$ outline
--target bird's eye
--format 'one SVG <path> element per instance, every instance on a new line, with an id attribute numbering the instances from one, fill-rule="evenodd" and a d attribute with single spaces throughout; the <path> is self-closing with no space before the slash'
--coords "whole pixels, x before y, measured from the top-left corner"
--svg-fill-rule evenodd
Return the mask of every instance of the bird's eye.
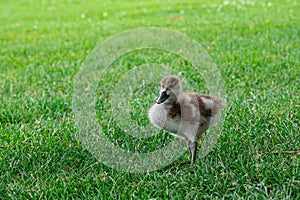
<path id="1" fill-rule="evenodd" d="M 170 95 L 170 89 L 169 88 L 165 88 L 167 89 L 165 90 L 167 95 Z"/>

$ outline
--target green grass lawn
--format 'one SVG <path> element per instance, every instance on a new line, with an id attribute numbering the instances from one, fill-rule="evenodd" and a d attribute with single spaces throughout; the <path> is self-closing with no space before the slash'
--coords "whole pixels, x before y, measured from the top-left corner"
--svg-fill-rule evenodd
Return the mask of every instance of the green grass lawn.
<path id="1" fill-rule="evenodd" d="M 47 0 L 17 1 L 1 0 L 0 5 L 0 199 L 68 199 L 72 198 L 119 199 L 216 199 L 220 198 L 281 199 L 300 199 L 300 156 L 283 153 L 300 149 L 300 65 L 299 61 L 300 49 L 300 2 L 296 0 L 286 0 L 264 1 L 255 0 L 219 1 L 132 1 L 54 1 Z M 197 160 L 195 167 L 180 166 L 180 162 L 189 161 L 189 153 L 185 152 L 176 162 L 157 171 L 140 174 L 121 172 L 113 169 L 97 161 L 74 137 L 76 131 L 72 109 L 72 95 L 75 77 L 86 57 L 92 49 L 107 38 L 125 30 L 144 27 L 162 27 L 179 31 L 201 44 L 218 67 L 225 82 L 228 106 L 223 131 L 218 143 L 206 157 Z M 105 109 L 109 109 L 109 101 L 102 96 L 108 95 L 124 70 L 136 65 L 155 62 L 171 65 L 189 80 L 193 81 L 199 92 L 205 91 L 201 77 L 184 62 L 178 58 L 159 51 L 139 51 L 134 54 L 126 55 L 111 66 L 112 73 L 100 80 L 97 103 L 99 122 L 106 131 L 108 118 L 100 113 Z M 135 139 L 120 132 L 117 127 L 113 125 L 114 133 L 111 137 L 112 141 L 126 149 L 140 151 L 147 151 L 159 148 L 173 137 L 162 133 L 151 139 Z M 143 117 L 141 124 L 147 124 L 146 112 L 148 108 L 143 96 L 147 96 L 144 91 L 139 91 L 142 95 L 130 101 L 137 102 L 133 110 Z M 159 91 L 148 90 L 157 96 Z"/>

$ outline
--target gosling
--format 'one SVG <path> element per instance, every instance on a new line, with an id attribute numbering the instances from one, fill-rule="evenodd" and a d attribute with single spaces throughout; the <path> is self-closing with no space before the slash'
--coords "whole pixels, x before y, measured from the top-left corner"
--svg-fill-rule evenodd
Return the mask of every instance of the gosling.
<path id="1" fill-rule="evenodd" d="M 202 136 L 205 131 L 216 123 L 219 117 L 220 112 L 226 105 L 225 100 L 208 95 L 193 93 L 188 93 L 182 94 L 182 85 L 179 78 L 175 76 L 165 76 L 160 83 L 161 84 L 160 95 L 155 104 L 149 109 L 148 115 L 152 124 L 157 127 L 165 130 L 175 136 L 187 141 L 191 155 L 191 165 L 194 165 L 196 157 L 198 141 Z"/>

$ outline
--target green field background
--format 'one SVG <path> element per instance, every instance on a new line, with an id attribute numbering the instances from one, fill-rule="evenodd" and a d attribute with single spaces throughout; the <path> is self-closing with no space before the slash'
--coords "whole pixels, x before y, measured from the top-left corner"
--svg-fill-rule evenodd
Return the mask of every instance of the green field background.
<path id="1" fill-rule="evenodd" d="M 21 1 L 1 0 L 0 5 L 0 199 L 223 199 L 300 199 L 300 157 L 296 154 L 287 154 L 286 151 L 300 150 L 300 95 L 300 65 L 299 61 L 300 49 L 300 2 L 296 0 L 276 0 L 272 1 L 244 0 L 181 1 L 177 0 L 159 1 L 101 1 L 41 0 Z M 99 162 L 74 139 L 73 134 L 76 132 L 72 110 L 72 94 L 75 77 L 89 52 L 107 38 L 123 31 L 144 27 L 158 27 L 176 30 L 197 41 L 208 53 L 218 68 L 226 85 L 227 107 L 224 128 L 218 143 L 210 154 L 202 159 L 198 159 L 194 167 L 181 166 L 180 162 L 189 161 L 189 155 L 186 151 L 179 160 L 157 171 L 140 174 L 132 174 L 115 170 Z M 139 63 L 139 56 L 133 56 L 114 65 L 128 66 L 133 63 Z M 150 59 L 173 64 L 178 62 L 168 61 L 164 54 L 155 57 L 150 55 Z M 195 80 L 196 74 L 188 68 L 182 72 L 188 79 Z M 142 143 L 155 147 L 160 144 L 160 138 Z M 108 83 L 117 81 L 115 77 L 106 77 L 103 82 Z M 135 109 L 143 114 L 147 108 L 138 105 Z M 129 148 L 136 145 L 124 137 L 123 144 L 128 142 Z M 106 103 L 99 100 L 99 108 Z M 120 137 L 116 129 L 115 140 Z M 200 80 L 195 86 L 201 86 Z"/>

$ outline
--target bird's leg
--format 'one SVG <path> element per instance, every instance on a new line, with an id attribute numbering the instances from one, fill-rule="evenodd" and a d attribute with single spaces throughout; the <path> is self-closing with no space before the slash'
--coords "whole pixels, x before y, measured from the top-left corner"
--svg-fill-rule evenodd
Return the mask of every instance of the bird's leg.
<path id="1" fill-rule="evenodd" d="M 191 161 L 191 165 L 194 165 L 196 159 L 197 145 L 197 141 L 189 141 L 188 143 L 189 147 L 192 157 Z"/>

